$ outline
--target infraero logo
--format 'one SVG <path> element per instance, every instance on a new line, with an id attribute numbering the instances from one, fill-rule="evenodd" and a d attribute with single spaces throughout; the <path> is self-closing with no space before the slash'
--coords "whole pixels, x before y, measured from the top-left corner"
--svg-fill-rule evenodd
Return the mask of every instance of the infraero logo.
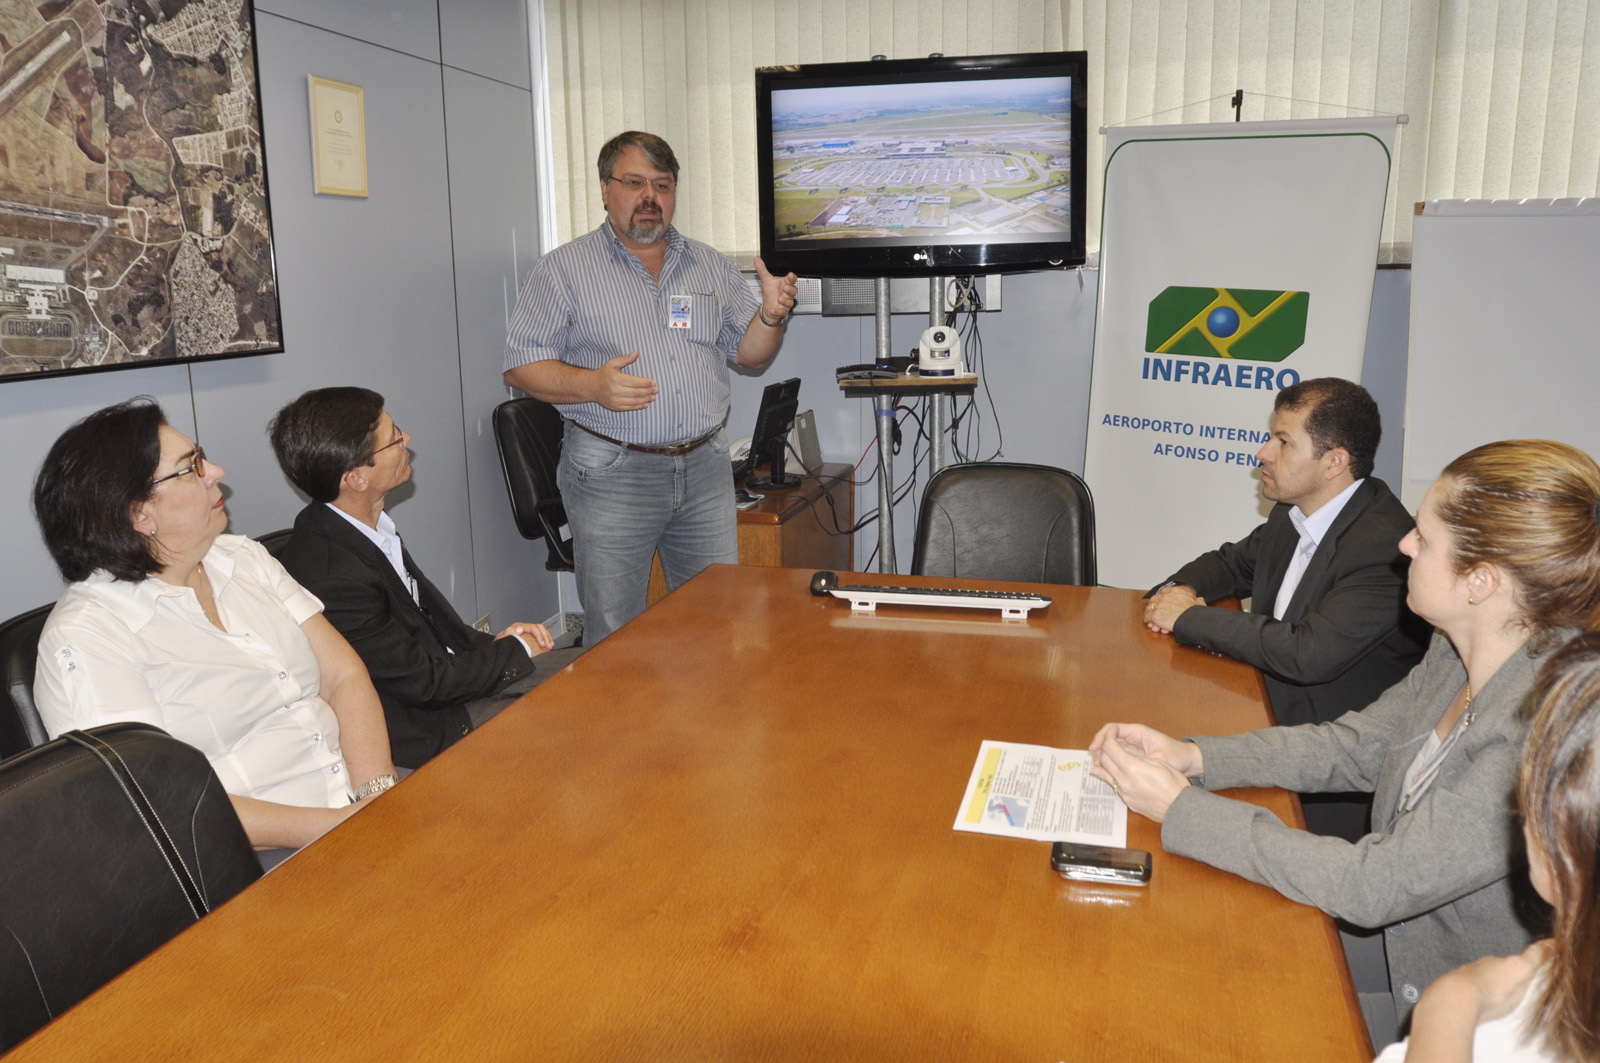
<path id="1" fill-rule="evenodd" d="M 1153 354 L 1232 359 L 1260 362 L 1281 362 L 1305 343 L 1309 292 L 1170 286 L 1149 302 L 1145 350 Z"/>

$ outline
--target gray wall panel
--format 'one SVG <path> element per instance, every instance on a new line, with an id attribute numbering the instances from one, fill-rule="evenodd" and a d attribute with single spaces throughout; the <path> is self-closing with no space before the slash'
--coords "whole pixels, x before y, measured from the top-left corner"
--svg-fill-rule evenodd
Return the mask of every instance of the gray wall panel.
<path id="1" fill-rule="evenodd" d="M 531 98 L 528 92 L 446 67 L 444 75 L 460 355 L 459 378 L 463 401 L 457 433 L 464 436 L 468 466 L 469 502 L 480 613 L 489 612 L 497 630 L 513 621 L 542 622 L 559 611 L 555 579 L 544 570 L 545 545 L 522 540 L 513 523 L 490 421 L 492 408 L 511 394 L 501 380 L 506 329 L 520 279 L 530 269 L 537 254 L 536 205 L 534 188 Z"/>
<path id="2" fill-rule="evenodd" d="M 526 4 L 486 4 L 478 0 L 439 0 L 439 17 L 443 63 L 448 67 L 452 67 L 526 89 L 530 88 L 527 9 Z"/>
<path id="3" fill-rule="evenodd" d="M 439 14 L 435 0 L 256 0 L 256 14 L 271 13 L 357 40 L 404 52 L 435 62 L 439 62 Z M 524 7 L 525 2 L 507 4 L 502 0 L 474 0 L 509 7 Z M 347 80 L 322 71 L 313 71 L 338 80 Z"/>
<path id="4" fill-rule="evenodd" d="M 438 66 L 387 49 L 361 44 L 265 14 L 257 19 L 263 57 L 262 85 L 286 353 L 271 358 L 201 365 L 195 371 L 196 403 L 203 432 L 232 434 L 227 456 L 239 500 L 231 508 L 234 529 L 256 534 L 288 525 L 303 502 L 281 475 L 265 438 L 265 424 L 281 405 L 307 388 L 348 383 L 384 392 L 392 416 L 414 436 L 415 482 L 391 495 L 391 511 L 418 561 L 464 614 L 473 611 L 474 599 L 465 513 L 467 507 L 442 106 Z M 306 79 L 308 69 L 364 85 L 370 199 L 314 195 L 312 187 Z"/>
<path id="5" fill-rule="evenodd" d="M 1402 487 L 1410 313 L 1411 269 L 1380 270 L 1376 276 L 1369 320 L 1367 344 L 1361 382 L 1372 393 L 1380 408 L 1383 435 L 1375 461 L 1375 475 L 1384 480 L 1398 496 Z"/>

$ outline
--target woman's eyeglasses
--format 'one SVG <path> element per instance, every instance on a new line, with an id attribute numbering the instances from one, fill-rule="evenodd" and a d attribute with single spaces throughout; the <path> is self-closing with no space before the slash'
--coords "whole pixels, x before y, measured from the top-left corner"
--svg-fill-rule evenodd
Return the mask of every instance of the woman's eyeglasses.
<path id="1" fill-rule="evenodd" d="M 149 481 L 148 486 L 153 487 L 164 482 L 189 473 L 194 473 L 197 478 L 204 478 L 206 467 L 206 460 L 203 448 L 197 445 L 193 453 L 193 460 L 186 466 L 176 471 Z"/>

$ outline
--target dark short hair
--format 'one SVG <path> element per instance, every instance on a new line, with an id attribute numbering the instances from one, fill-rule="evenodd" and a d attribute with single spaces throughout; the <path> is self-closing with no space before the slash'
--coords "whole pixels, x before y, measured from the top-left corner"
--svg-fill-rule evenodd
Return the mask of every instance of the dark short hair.
<path id="1" fill-rule="evenodd" d="M 639 148 L 653 167 L 671 174 L 675 182 L 679 175 L 679 164 L 670 146 L 664 139 L 653 134 L 634 130 L 629 130 L 614 136 L 602 146 L 597 161 L 598 174 L 602 184 L 612 175 L 618 160 L 625 149 L 630 146 Z"/>
<path id="2" fill-rule="evenodd" d="M 36 477 L 32 501 L 46 546 L 66 581 L 82 581 L 101 568 L 118 580 L 138 582 L 163 568 L 151 539 L 133 529 L 132 506 L 150 497 L 161 451 L 159 429 L 167 422 L 160 405 L 146 395 L 93 412 L 66 430 L 50 448 Z"/>
<path id="3" fill-rule="evenodd" d="M 1531 631 L 1530 644 L 1539 649 L 1557 629 L 1585 626 L 1600 605 L 1600 468 L 1589 455 L 1567 444 L 1548 440 L 1504 440 L 1475 448 L 1452 461 L 1439 475 L 1436 514 L 1449 533 L 1452 569 L 1463 577 L 1480 565 L 1493 565 L 1512 577 L 1519 616 Z"/>
<path id="4" fill-rule="evenodd" d="M 371 461 L 375 444 L 373 435 L 384 409 L 384 396 L 372 390 L 358 387 L 331 387 L 308 391 L 281 409 L 268 426 L 271 444 L 280 466 L 292 483 L 315 501 L 329 503 L 338 497 L 343 474 Z"/>
<path id="5" fill-rule="evenodd" d="M 1297 411 L 1310 406 L 1305 426 L 1314 448 L 1314 456 L 1319 458 L 1330 449 L 1344 448 L 1350 456 L 1350 471 L 1356 480 L 1371 475 L 1377 449 L 1381 439 L 1381 420 L 1378 406 L 1366 389 L 1350 380 L 1333 377 L 1322 377 L 1302 381 L 1281 390 L 1275 398 L 1274 411 Z"/>

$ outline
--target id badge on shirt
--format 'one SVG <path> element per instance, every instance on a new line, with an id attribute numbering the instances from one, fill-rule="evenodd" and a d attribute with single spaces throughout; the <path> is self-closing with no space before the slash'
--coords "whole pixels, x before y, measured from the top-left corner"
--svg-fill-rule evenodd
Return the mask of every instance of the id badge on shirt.
<path id="1" fill-rule="evenodd" d="M 669 311 L 669 328 L 676 329 L 688 329 L 692 327 L 693 296 L 688 294 L 670 296 Z"/>

